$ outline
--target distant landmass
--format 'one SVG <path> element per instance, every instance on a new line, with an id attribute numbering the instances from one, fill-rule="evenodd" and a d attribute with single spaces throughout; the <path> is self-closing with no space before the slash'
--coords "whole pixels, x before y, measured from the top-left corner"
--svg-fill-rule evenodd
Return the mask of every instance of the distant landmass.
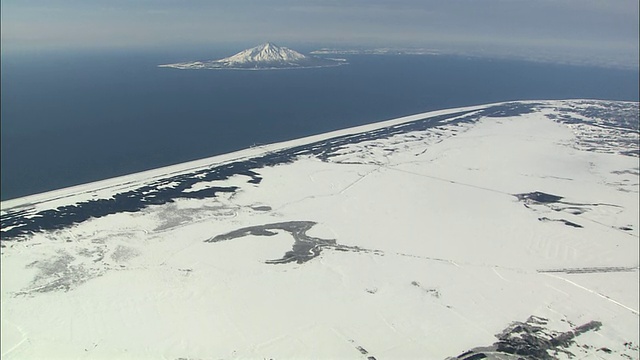
<path id="1" fill-rule="evenodd" d="M 410 55 L 433 56 L 443 55 L 486 59 L 513 60 L 543 63 L 549 63 L 579 66 L 594 66 L 638 71 L 637 57 L 622 55 L 615 57 L 591 55 L 587 57 L 579 53 L 561 53 L 554 51 L 542 51 L 538 49 L 521 49 L 516 52 L 497 49 L 473 48 L 459 49 L 448 47 L 441 48 L 401 47 L 386 47 L 368 48 L 364 47 L 344 48 L 324 48 L 310 51 L 310 55 L 331 56 L 339 55 L 343 56 L 360 55 Z"/>
<path id="2" fill-rule="evenodd" d="M 305 55 L 294 50 L 268 42 L 258 46 L 244 50 L 232 56 L 217 60 L 185 62 L 172 64 L 159 65 L 159 67 L 165 67 L 181 69 L 225 69 L 248 70 L 264 70 L 325 67 L 336 66 L 346 64 L 345 59 L 328 59 Z"/>
<path id="3" fill-rule="evenodd" d="M 383 48 L 373 48 L 369 49 L 365 48 L 349 48 L 345 49 L 335 48 L 323 48 L 309 52 L 313 55 L 337 55 L 335 54 L 344 55 L 442 55 L 447 53 L 439 50 L 428 48 L 391 48 L 385 47 Z"/>

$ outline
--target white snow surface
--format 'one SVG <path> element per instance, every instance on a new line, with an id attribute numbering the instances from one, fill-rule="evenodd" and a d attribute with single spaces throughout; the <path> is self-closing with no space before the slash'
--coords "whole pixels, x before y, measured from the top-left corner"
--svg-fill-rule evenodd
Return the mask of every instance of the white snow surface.
<path id="1" fill-rule="evenodd" d="M 251 184 L 245 175 L 195 184 L 188 192 L 218 186 L 237 186 L 237 191 L 202 199 L 182 199 L 132 212 L 124 212 L 91 219 L 62 229 L 37 232 L 3 244 L 1 260 L 1 359 L 342 359 L 441 359 L 496 342 L 495 336 L 512 322 L 534 315 L 549 319 L 549 326 L 561 332 L 590 321 L 602 322 L 601 329 L 579 336 L 567 351 L 582 359 L 639 358 L 639 166 L 637 157 L 625 155 L 610 140 L 599 150 L 582 146 L 603 126 L 585 129 L 557 119 L 583 106 L 609 107 L 618 103 L 573 100 L 536 102 L 536 111 L 513 116 L 483 117 L 474 123 L 447 121 L 437 127 L 349 144 L 327 160 L 304 154 L 292 162 L 255 169 L 263 181 Z M 1 203 L 3 216 L 19 209 L 31 214 L 92 199 L 109 198 L 119 192 L 168 179 L 162 186 L 174 186 L 169 177 L 336 136 L 362 133 L 423 118 L 489 108 L 494 104 L 427 113 L 226 155 Z M 205 242 L 217 236 L 248 227 L 298 221 L 316 222 L 306 234 L 319 239 L 334 239 L 339 246 L 322 248 L 320 255 L 307 261 L 269 264 L 292 249 L 293 235 L 279 228 L 269 236 L 254 233 L 221 242 Z M 561 204 L 525 203 L 513 195 L 536 191 L 563 196 Z M 568 358 L 562 351 L 553 356 Z M 567 226 L 563 220 L 583 227 Z"/>

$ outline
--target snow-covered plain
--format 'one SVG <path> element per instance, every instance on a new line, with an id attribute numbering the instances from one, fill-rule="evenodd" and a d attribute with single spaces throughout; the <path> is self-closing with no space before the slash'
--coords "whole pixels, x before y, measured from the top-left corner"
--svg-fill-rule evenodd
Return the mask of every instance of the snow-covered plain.
<path id="1" fill-rule="evenodd" d="M 2 203 L 1 356 L 6 359 L 442 359 L 474 349 L 472 354 L 508 359 L 509 353 L 487 349 L 512 322 L 538 321 L 550 339 L 589 323 L 598 325 L 546 352 L 550 357 L 596 359 L 639 358 L 639 221 L 638 104 L 587 100 L 500 103 L 428 113 L 244 151 Z"/>

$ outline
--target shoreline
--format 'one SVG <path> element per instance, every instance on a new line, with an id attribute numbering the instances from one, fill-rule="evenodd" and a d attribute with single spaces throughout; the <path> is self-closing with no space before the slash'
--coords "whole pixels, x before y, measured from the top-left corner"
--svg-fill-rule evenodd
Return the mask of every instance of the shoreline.
<path id="1" fill-rule="evenodd" d="M 229 162 L 240 160 L 274 151 L 307 144 L 312 142 L 330 139 L 334 137 L 361 133 L 388 126 L 414 121 L 422 118 L 441 115 L 445 115 L 461 111 L 471 111 L 483 109 L 487 107 L 516 102 L 541 102 L 536 100 L 525 100 L 521 101 L 510 101 L 464 107 L 444 109 L 419 113 L 373 123 L 300 138 L 286 141 L 256 146 L 234 152 L 228 153 L 143 171 L 72 186 L 11 199 L 0 201 L 0 210 L 3 215 L 12 209 L 26 207 L 58 199 L 89 192 L 97 192 L 122 186 L 127 187 L 138 186 L 145 182 L 170 175 L 175 175 Z"/>

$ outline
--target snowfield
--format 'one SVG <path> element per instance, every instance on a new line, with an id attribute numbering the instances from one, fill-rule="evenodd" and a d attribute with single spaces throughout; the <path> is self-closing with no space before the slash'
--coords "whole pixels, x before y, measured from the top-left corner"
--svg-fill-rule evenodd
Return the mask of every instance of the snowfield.
<path id="1" fill-rule="evenodd" d="M 600 359 L 639 358 L 639 157 L 638 103 L 585 100 L 511 102 L 431 112 L 244 151 L 28 197 L 2 202 L 1 357 L 7 359 L 444 359 L 518 359 L 561 358 Z"/>

